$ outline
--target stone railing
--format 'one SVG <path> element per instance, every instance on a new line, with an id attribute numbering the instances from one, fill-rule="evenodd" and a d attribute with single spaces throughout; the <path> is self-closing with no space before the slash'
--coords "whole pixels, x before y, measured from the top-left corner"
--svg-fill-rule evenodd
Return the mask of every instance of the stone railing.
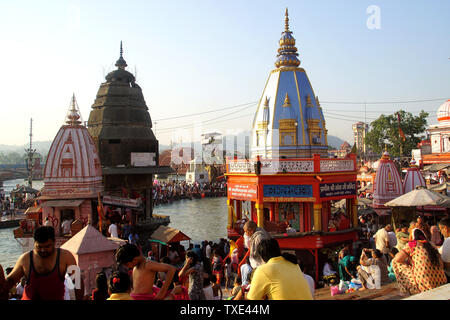
<path id="1" fill-rule="evenodd" d="M 326 159 L 316 155 L 312 158 L 306 159 L 260 159 L 260 174 L 265 175 L 281 173 L 307 173 L 352 172 L 356 171 L 356 158 L 353 154 L 349 157 L 340 159 L 341 158 Z M 257 167 L 257 159 L 245 160 L 247 159 L 234 159 L 236 160 L 227 159 L 227 173 L 231 174 L 236 173 L 247 173 L 254 174 Z"/>
<path id="2" fill-rule="evenodd" d="M 330 172 L 349 171 L 355 171 L 356 169 L 354 161 L 351 159 L 322 159 L 324 160 L 320 160 L 320 171 L 323 172 Z"/>

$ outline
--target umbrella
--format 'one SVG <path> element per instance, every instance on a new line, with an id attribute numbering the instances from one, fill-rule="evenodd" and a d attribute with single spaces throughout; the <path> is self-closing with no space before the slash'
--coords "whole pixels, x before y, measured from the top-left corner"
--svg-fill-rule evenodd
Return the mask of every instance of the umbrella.
<path id="1" fill-rule="evenodd" d="M 358 205 L 365 206 L 369 206 L 371 205 L 373 201 L 371 199 L 363 198 L 359 198 L 358 196 L 357 200 L 358 198 Z"/>
<path id="2" fill-rule="evenodd" d="M 443 195 L 431 190 L 421 187 L 419 187 L 409 192 L 386 203 L 385 206 L 395 207 L 399 206 L 406 207 L 412 207 L 434 205 L 439 206 L 445 203 L 450 202 L 450 197 Z"/>
<path id="3" fill-rule="evenodd" d="M 23 185 L 11 191 L 11 194 L 20 193 L 32 193 L 36 194 L 40 191 L 28 186 L 23 186 Z"/>
<path id="4" fill-rule="evenodd" d="M 450 183 L 448 182 L 446 182 L 441 184 L 435 185 L 430 187 L 429 189 L 435 191 L 441 191 L 446 190 L 450 187 Z"/>

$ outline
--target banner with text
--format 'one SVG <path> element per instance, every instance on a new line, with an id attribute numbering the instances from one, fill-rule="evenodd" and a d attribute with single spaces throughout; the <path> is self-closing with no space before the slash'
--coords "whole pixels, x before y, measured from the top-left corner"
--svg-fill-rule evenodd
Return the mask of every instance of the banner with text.
<path id="1" fill-rule="evenodd" d="M 257 185 L 255 184 L 234 184 L 230 183 L 232 184 L 228 184 L 228 197 L 232 199 L 245 200 L 257 200 Z"/>
<path id="2" fill-rule="evenodd" d="M 356 182 L 342 182 L 340 183 L 328 183 L 320 184 L 320 196 L 321 198 L 332 197 L 341 196 L 356 195 Z"/>
<path id="3" fill-rule="evenodd" d="M 276 197 L 277 198 L 309 198 L 313 197 L 313 190 L 312 185 L 264 185 L 263 192 L 264 198 Z"/>

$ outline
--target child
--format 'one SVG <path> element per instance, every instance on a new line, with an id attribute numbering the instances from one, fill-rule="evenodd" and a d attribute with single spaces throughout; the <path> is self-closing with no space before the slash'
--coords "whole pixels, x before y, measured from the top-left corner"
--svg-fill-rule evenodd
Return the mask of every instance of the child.
<path id="1" fill-rule="evenodd" d="M 242 284 L 241 277 L 239 276 L 237 277 L 236 277 L 234 282 L 234 286 L 232 290 L 231 294 L 234 298 L 240 292 L 242 288 L 241 289 Z"/>
<path id="2" fill-rule="evenodd" d="M 237 270 L 239 262 L 239 253 L 238 248 L 235 248 L 232 253 L 231 256 L 231 264 L 232 272 L 238 273 L 237 272 Z"/>
<path id="3" fill-rule="evenodd" d="M 217 282 L 217 278 L 214 274 L 212 275 L 211 276 L 211 280 L 213 295 L 213 299 L 216 300 L 222 300 L 223 294 L 221 288 L 221 287 Z M 219 295 L 220 292 L 220 297 Z"/>
<path id="4" fill-rule="evenodd" d="M 388 267 L 388 275 L 391 282 L 392 282 L 396 281 L 396 277 L 393 269 L 392 262 L 396 254 L 399 252 L 397 248 L 396 247 L 392 247 L 390 250 L 389 254 L 391 258 L 391 262 L 389 266 Z"/>
<path id="5" fill-rule="evenodd" d="M 220 285 L 221 284 L 223 268 L 222 263 L 222 259 L 218 252 L 215 249 L 213 252 L 213 256 L 212 260 L 213 264 L 212 263 L 213 274 L 216 275 L 217 279 L 217 283 Z"/>
<path id="6" fill-rule="evenodd" d="M 97 273 L 96 278 L 96 287 L 92 292 L 91 300 L 99 301 L 103 301 L 108 299 L 109 298 L 108 289 L 108 284 L 106 274 L 102 271 Z"/>
<path id="7" fill-rule="evenodd" d="M 123 272 L 115 271 L 111 276 L 108 283 L 108 290 L 110 297 L 106 300 L 134 300 L 130 295 L 130 287 L 131 283 L 128 274 Z"/>
<path id="8" fill-rule="evenodd" d="M 211 275 L 204 279 L 203 286 L 203 290 L 205 295 L 205 299 L 208 300 L 214 300 L 212 285 L 212 276 L 216 277 L 214 275 Z M 214 279 L 217 280 L 216 278 Z"/>
<path id="9" fill-rule="evenodd" d="M 167 293 L 169 285 L 172 281 L 176 268 L 170 265 L 153 261 L 147 261 L 138 248 L 132 244 L 126 244 L 119 248 L 116 254 L 116 259 L 117 263 L 130 269 L 132 269 L 133 289 L 131 295 L 135 300 L 163 300 Z M 163 286 L 158 291 L 158 287 L 154 286 L 155 278 L 157 272 L 165 272 L 166 274 Z"/>

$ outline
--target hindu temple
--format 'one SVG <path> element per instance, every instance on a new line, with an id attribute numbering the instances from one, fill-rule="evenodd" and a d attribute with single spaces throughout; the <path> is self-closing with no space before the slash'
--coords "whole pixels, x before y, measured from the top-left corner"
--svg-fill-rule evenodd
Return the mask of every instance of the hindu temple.
<path id="1" fill-rule="evenodd" d="M 115 65 L 117 68 L 105 76 L 106 81 L 100 85 L 89 116 L 88 129 L 98 150 L 102 169 L 104 187 L 106 192 L 115 198 L 108 198 L 112 205 L 120 205 L 124 202 L 117 198 L 138 200 L 137 204 L 142 203 L 144 208 L 138 215 L 138 220 L 144 220 L 152 217 L 152 191 L 153 175 L 160 173 L 168 173 L 172 171 L 168 166 L 160 167 L 158 163 L 159 153 L 157 140 L 152 130 L 152 121 L 141 89 L 137 83 L 134 75 L 126 70 L 127 64 L 123 56 L 122 41 L 120 47 L 120 55 Z M 133 209 L 138 209 L 133 204 Z"/>
<path id="2" fill-rule="evenodd" d="M 416 187 L 421 186 L 425 187 L 426 189 L 426 183 L 424 178 L 421 172 L 420 171 L 418 166 L 413 158 L 410 163 L 410 167 L 408 168 L 405 176 L 403 182 L 403 194 L 405 194 L 411 191 L 416 189 Z"/>
<path id="3" fill-rule="evenodd" d="M 322 267 L 327 255 L 323 251 L 357 241 L 358 220 L 357 216 L 356 181 L 357 170 L 355 153 L 341 158 L 328 158 L 327 135 L 326 125 L 321 106 L 308 78 L 305 69 L 301 68 L 293 33 L 289 28 L 289 17 L 286 9 L 285 18 L 285 28 L 281 35 L 274 69 L 269 73 L 252 125 L 251 159 L 227 159 L 226 167 L 228 216 L 228 237 L 240 244 L 242 239 L 242 220 L 252 220 L 272 234 L 283 250 L 293 251 L 316 276 L 317 281 L 321 275 Z M 332 203 L 343 200 L 347 203 L 344 212 L 332 213 Z"/>
<path id="4" fill-rule="evenodd" d="M 430 138 L 431 149 L 431 153 L 427 152 L 422 152 L 422 161 L 424 165 L 441 164 L 443 168 L 450 165 L 450 99 L 447 99 L 438 109 L 436 114 L 438 123 L 434 125 L 430 125 L 427 130 L 429 134 Z"/>
<path id="5" fill-rule="evenodd" d="M 103 192 L 102 171 L 100 160 L 95 144 L 86 127 L 82 124 L 81 116 L 75 96 L 73 94 L 65 122 L 60 128 L 55 137 L 49 150 L 43 173 L 44 184 L 39 199 L 40 205 L 26 214 L 28 218 L 21 222 L 21 228 L 17 229 L 19 233 L 15 232 L 16 238 L 21 238 L 23 247 L 28 248 L 27 240 L 32 243 L 32 232 L 34 228 L 48 220 L 55 229 L 55 234 L 57 238 L 57 245 L 61 244 L 88 224 L 96 226 L 98 220 L 97 205 L 99 197 Z M 60 224 L 65 220 L 72 221 L 70 234 L 64 234 Z"/>
<path id="6" fill-rule="evenodd" d="M 291 157 L 312 157 L 313 153 L 324 156 L 328 153 L 327 133 L 324 116 L 318 98 L 315 94 L 304 68 L 300 67 L 295 39 L 289 29 L 289 19 L 286 11 L 285 24 L 285 29 L 279 41 L 279 49 L 275 63 L 276 69 L 271 71 L 265 85 L 254 119 L 252 127 L 252 157 L 259 155 L 263 158 Z"/>
<path id="7" fill-rule="evenodd" d="M 374 208 L 383 209 L 387 209 L 384 204 L 402 195 L 403 193 L 403 185 L 401 177 L 397 167 L 394 162 L 390 158 L 390 154 L 386 151 L 385 151 L 379 161 L 376 173 L 374 184 L 373 205 Z"/>

